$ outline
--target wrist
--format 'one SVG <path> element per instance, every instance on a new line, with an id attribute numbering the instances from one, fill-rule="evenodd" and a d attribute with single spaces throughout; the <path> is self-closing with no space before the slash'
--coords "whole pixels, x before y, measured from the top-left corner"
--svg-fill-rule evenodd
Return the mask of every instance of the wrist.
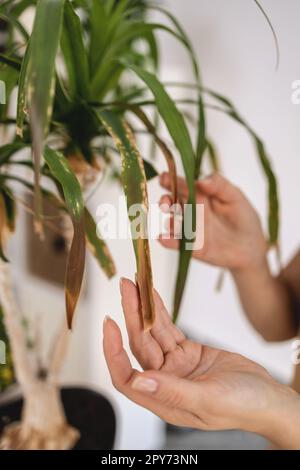
<path id="1" fill-rule="evenodd" d="M 300 450 L 300 396 L 293 390 L 287 386 L 283 386 L 278 384 L 275 388 L 276 390 L 274 394 L 276 398 L 272 400 L 266 411 L 258 416 L 255 426 L 254 432 L 260 434 L 269 440 L 279 448 L 281 449 Z"/>
<path id="2" fill-rule="evenodd" d="M 237 267 L 231 268 L 230 272 L 235 281 L 237 280 L 245 278 L 261 276 L 270 277 L 270 270 L 266 254 L 262 254 L 261 256 L 253 258 L 252 260 L 249 260 L 242 265 Z"/>

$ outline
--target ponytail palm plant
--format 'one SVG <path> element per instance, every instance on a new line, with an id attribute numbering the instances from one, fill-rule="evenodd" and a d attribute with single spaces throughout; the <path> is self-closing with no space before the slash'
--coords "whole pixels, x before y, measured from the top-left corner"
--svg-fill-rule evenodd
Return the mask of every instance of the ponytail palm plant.
<path id="1" fill-rule="evenodd" d="M 56 376 L 60 337 L 45 379 L 41 379 L 31 368 L 26 358 L 26 346 L 16 314 L 18 307 L 12 296 L 7 249 L 7 235 L 15 230 L 17 183 L 34 194 L 33 221 L 35 229 L 42 237 L 44 227 L 50 225 L 42 206 L 45 199 L 71 220 L 73 226 L 65 278 L 65 290 L 67 322 L 71 326 L 81 287 L 85 262 L 85 251 L 88 247 L 109 279 L 115 274 L 114 262 L 105 241 L 100 235 L 93 217 L 86 206 L 86 189 L 97 182 L 98 175 L 107 167 L 117 172 L 124 189 L 128 207 L 139 203 L 147 213 L 147 179 L 155 177 L 157 173 L 152 163 L 142 158 L 136 142 L 137 130 L 134 125 L 137 119 L 164 157 L 172 179 L 173 201 L 177 201 L 176 156 L 181 159 L 189 190 L 189 202 L 194 209 L 184 217 L 191 217 L 191 226 L 195 225 L 195 200 L 194 183 L 201 173 L 205 158 L 216 168 L 216 156 L 205 126 L 207 98 L 211 101 L 209 106 L 229 116 L 245 128 L 253 139 L 268 188 L 270 245 L 276 244 L 278 236 L 278 205 L 276 181 L 262 141 L 243 119 L 230 101 L 213 91 L 203 87 L 198 63 L 188 36 L 170 12 L 155 4 L 137 0 L 4 0 L 0 6 L 0 19 L 8 25 L 5 47 L 0 55 L 0 80 L 6 84 L 6 104 L 0 107 L 2 138 L 7 140 L 0 147 L 0 299 L 6 331 L 10 342 L 17 378 L 23 389 L 25 400 L 23 423 L 7 430 L 1 445 L 11 448 L 32 448 L 38 442 L 40 447 L 71 447 L 78 434 L 66 424 L 58 398 Z M 159 61 L 157 35 L 159 31 L 172 35 L 186 50 L 190 58 L 194 77 L 193 83 L 162 83 L 157 76 Z M 155 318 L 152 294 L 151 264 L 145 219 L 139 237 L 133 239 L 137 268 L 137 284 L 139 289 L 145 330 L 152 326 Z M 191 253 L 182 239 L 174 299 L 174 321 L 178 314 L 187 276 Z M 156 118 L 148 117 L 151 107 L 167 127 L 172 144 L 166 143 L 159 134 Z M 168 21 L 156 24 L 148 20 L 147 13 L 157 9 Z M 177 86 L 186 90 L 188 99 L 179 101 L 172 99 L 171 90 Z M 194 106 L 197 112 L 196 121 L 191 124 L 190 115 L 181 109 L 181 104 Z M 25 14 L 35 16 L 32 31 L 26 28 Z M 116 171 L 112 151 L 119 155 L 121 164 Z M 190 125 L 196 125 L 196 143 L 191 140 Z M 35 413 L 37 399 L 41 404 L 38 418 Z M 53 418 L 48 420 L 49 411 Z"/>

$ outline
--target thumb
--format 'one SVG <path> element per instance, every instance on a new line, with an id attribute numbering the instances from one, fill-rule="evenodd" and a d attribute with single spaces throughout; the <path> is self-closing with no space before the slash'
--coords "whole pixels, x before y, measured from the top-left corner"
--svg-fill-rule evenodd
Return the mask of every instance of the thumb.
<path id="1" fill-rule="evenodd" d="M 156 371 L 147 371 L 135 377 L 131 385 L 132 389 L 136 391 L 152 397 L 162 405 L 172 408 L 177 408 L 191 412 L 195 414 L 199 411 L 199 404 L 201 400 L 201 386 L 194 382 L 179 378 L 164 372 Z"/>

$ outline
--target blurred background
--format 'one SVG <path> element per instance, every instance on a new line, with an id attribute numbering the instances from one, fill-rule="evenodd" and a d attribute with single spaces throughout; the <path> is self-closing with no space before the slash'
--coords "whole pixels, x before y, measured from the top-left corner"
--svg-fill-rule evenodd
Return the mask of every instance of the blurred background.
<path id="1" fill-rule="evenodd" d="M 180 20 L 192 41 L 201 65 L 202 78 L 205 85 L 223 94 L 232 100 L 246 119 L 264 140 L 279 179 L 281 206 L 281 240 L 282 256 L 284 263 L 292 256 L 299 244 L 299 221 L 295 201 L 299 201 L 300 147 L 299 127 L 300 105 L 291 104 L 292 82 L 300 78 L 299 28 L 300 4 L 297 0 L 282 1 L 263 0 L 262 4 L 269 16 L 278 36 L 281 55 L 279 69 L 275 71 L 276 60 L 274 43 L 266 22 L 253 1 L 227 0 L 166 0 L 163 4 Z M 134 277 L 135 269 L 131 241 L 111 240 L 109 244 L 117 265 L 118 275 L 108 282 L 93 259 L 89 259 L 86 275 L 86 286 L 75 319 L 70 348 L 61 379 L 64 385 L 84 385 L 100 391 L 112 401 L 117 417 L 117 434 L 115 448 L 120 449 L 182 448 L 263 448 L 265 444 L 262 439 L 239 432 L 213 433 L 181 432 L 169 429 L 156 417 L 127 400 L 113 390 L 103 356 L 102 345 L 102 324 L 104 316 L 109 313 L 125 330 L 119 295 L 119 276 Z M 226 274 L 221 292 L 217 293 L 215 289 L 220 270 L 193 262 L 181 310 L 179 324 L 186 333 L 201 341 L 241 353 L 262 364 L 279 380 L 289 383 L 293 374 L 291 343 L 266 344 L 251 327 L 242 312 L 229 274 Z M 265 220 L 266 210 L 266 187 L 248 135 L 236 124 L 212 109 L 208 114 L 208 128 L 216 143 L 224 175 L 240 186 Z M 20 212 L 22 219 L 11 248 L 19 297 L 26 317 L 40 316 L 44 340 L 48 344 L 64 313 L 64 301 L 62 289 L 49 282 L 37 278 L 28 267 L 27 256 L 23 249 L 24 238 L 28 237 L 24 215 Z M 190 66 L 184 50 L 168 35 L 160 32 L 161 64 L 160 76 L 165 80 L 192 81 Z M 155 285 L 170 308 L 176 269 L 177 253 L 164 251 L 154 239 L 151 243 Z M 100 202 L 117 203 L 121 192 L 118 186 L 104 181 L 90 202 L 91 209 L 95 210 Z M 149 183 L 150 200 L 157 203 L 162 192 L 156 180 Z M 164 171 L 163 159 L 158 156 L 157 167 Z M 155 12 L 153 19 L 163 21 L 163 17 Z M 146 153 L 148 142 L 142 141 L 141 145 Z"/>

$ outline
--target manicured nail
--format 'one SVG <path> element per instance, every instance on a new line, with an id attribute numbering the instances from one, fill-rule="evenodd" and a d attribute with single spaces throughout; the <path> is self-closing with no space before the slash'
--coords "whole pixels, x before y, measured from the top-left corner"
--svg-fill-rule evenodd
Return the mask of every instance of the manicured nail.
<path id="1" fill-rule="evenodd" d="M 208 174 L 210 175 L 202 175 L 199 177 L 199 181 L 201 181 L 201 183 L 205 183 L 205 184 L 210 182 L 212 178 L 212 174 Z"/>
<path id="2" fill-rule="evenodd" d="M 137 377 L 133 382 L 131 387 L 135 390 L 142 392 L 147 392 L 152 393 L 156 391 L 158 387 L 158 383 L 155 380 L 143 377 Z"/>
<path id="3" fill-rule="evenodd" d="M 159 179 L 162 184 L 165 179 L 167 174 L 167 173 L 163 172 L 164 173 L 160 174 Z"/>
<path id="4" fill-rule="evenodd" d="M 122 294 L 123 282 L 125 278 L 123 277 L 121 277 L 119 281 L 119 286 L 121 294 Z"/>
<path id="5" fill-rule="evenodd" d="M 105 326 L 108 320 L 111 320 L 111 317 L 109 315 L 105 315 L 103 323 L 103 326 Z"/>
<path id="6" fill-rule="evenodd" d="M 159 205 L 160 210 L 165 214 L 169 214 L 170 212 L 170 208 L 171 204 L 168 204 L 168 203 L 164 201 L 165 202 L 160 202 Z"/>

